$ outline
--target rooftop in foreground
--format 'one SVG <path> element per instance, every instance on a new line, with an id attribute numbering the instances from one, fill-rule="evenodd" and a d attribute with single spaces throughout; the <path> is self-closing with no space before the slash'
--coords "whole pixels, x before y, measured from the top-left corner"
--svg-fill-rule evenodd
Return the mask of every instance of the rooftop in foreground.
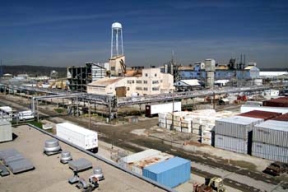
<path id="1" fill-rule="evenodd" d="M 70 185 L 67 179 L 73 176 L 73 171 L 69 169 L 68 164 L 60 164 L 60 154 L 50 156 L 46 156 L 43 152 L 44 143 L 47 139 L 51 139 L 51 137 L 27 126 L 21 126 L 12 130 L 18 137 L 13 141 L 0 144 L 0 150 L 11 148 L 14 148 L 25 155 L 25 157 L 31 161 L 35 167 L 35 170 L 13 175 L 12 173 L 8 176 L 1 178 L 1 189 L 8 191 L 50 192 L 61 191 L 66 192 L 79 191 L 75 185 Z M 70 146 L 64 143 L 60 142 L 62 150 L 70 151 L 74 160 L 81 158 L 84 158 L 92 162 L 93 167 L 101 166 L 106 179 L 100 182 L 99 190 L 103 191 L 124 192 L 146 192 L 148 191 L 153 192 L 164 191 L 159 188 L 123 171 L 109 165 Z M 89 177 L 94 170 L 90 169 L 79 173 L 79 176 L 84 178 L 87 182 Z"/>

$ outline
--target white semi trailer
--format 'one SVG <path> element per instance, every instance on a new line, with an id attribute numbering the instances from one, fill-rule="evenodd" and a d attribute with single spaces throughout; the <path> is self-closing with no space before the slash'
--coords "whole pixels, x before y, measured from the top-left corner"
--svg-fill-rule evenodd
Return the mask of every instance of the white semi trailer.
<path id="1" fill-rule="evenodd" d="M 171 103 L 166 103 L 154 104 L 146 105 L 145 108 L 145 114 L 148 118 L 149 117 L 159 114 L 158 113 L 172 112 L 181 111 L 181 102 L 169 102 Z M 174 103 L 174 107 L 173 105 Z"/>
<path id="2" fill-rule="evenodd" d="M 60 138 L 66 141 L 79 147 L 90 151 L 96 153 L 98 152 L 98 136 L 97 132 L 93 131 L 77 125 L 67 122 L 63 122 L 65 123 L 56 124 L 56 135 Z"/>

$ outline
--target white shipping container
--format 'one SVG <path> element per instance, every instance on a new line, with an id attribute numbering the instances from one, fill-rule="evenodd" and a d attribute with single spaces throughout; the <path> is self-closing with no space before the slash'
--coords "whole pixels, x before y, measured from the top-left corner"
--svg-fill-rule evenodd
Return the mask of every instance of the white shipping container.
<path id="1" fill-rule="evenodd" d="M 22 111 L 18 113 L 19 120 L 33 120 L 35 118 L 32 111 L 30 110 L 26 111 Z"/>
<path id="2" fill-rule="evenodd" d="M 87 150 L 91 150 L 97 152 L 98 150 L 98 137 L 97 132 L 93 131 L 87 129 L 71 123 L 67 122 L 64 123 L 56 124 L 56 133 L 58 137 L 79 147 L 83 148 Z"/>
<path id="3" fill-rule="evenodd" d="M 288 163 L 288 148 L 271 145 L 258 142 L 253 142 L 252 145 L 252 156 L 258 157 L 275 161 L 279 161 L 281 162 Z"/>
<path id="4" fill-rule="evenodd" d="M 266 121 L 254 126 L 253 129 L 253 141 L 265 143 L 275 145 L 282 147 L 288 147 L 288 122 L 282 121 L 268 120 Z"/>
<path id="5" fill-rule="evenodd" d="M 166 103 L 156 104 L 146 105 L 146 115 L 149 116 L 155 115 L 159 113 L 171 112 L 169 113 L 173 112 L 173 108 L 174 110 L 175 111 L 181 111 L 181 102 L 174 102 L 174 107 L 173 107 L 173 103 Z"/>
<path id="6" fill-rule="evenodd" d="M 215 147 L 218 148 L 234 152 L 240 153 L 247 154 L 247 148 L 248 146 L 247 141 L 239 138 L 235 138 L 221 135 L 215 135 Z"/>
<path id="7" fill-rule="evenodd" d="M 254 125 L 257 124 L 258 124 L 264 121 L 263 119 L 247 117 L 239 116 L 234 116 L 225 118 L 217 120 L 216 119 L 215 130 L 215 134 L 219 135 L 223 135 L 231 137 L 235 137 L 243 139 L 248 139 L 248 132 L 251 131 L 252 131 Z"/>
<path id="8" fill-rule="evenodd" d="M 0 118 L 0 142 L 11 141 L 12 139 L 12 127 L 10 122 L 6 120 L 1 120 Z"/>

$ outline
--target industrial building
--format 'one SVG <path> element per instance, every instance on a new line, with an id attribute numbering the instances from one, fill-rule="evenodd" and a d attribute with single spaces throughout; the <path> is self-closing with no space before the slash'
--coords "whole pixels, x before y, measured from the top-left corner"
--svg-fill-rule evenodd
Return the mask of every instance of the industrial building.
<path id="1" fill-rule="evenodd" d="M 32 162 L 35 167 L 33 171 L 20 174 L 11 175 L 1 178 L 1 188 L 10 191 L 29 191 L 79 191 L 75 185 L 70 185 L 67 179 L 73 177 L 73 170 L 69 169 L 69 167 L 62 164 L 59 160 L 60 154 L 57 154 L 49 156 L 43 155 L 44 142 L 52 138 L 52 137 L 30 127 L 25 125 L 13 130 L 13 131 L 18 137 L 15 141 L 9 142 L 1 143 L 0 147 L 0 151 L 13 148 L 24 155 L 28 160 Z M 103 160 L 98 159 L 65 143 L 58 141 L 62 149 L 70 152 L 75 160 L 82 158 L 84 158 L 91 162 L 93 167 L 101 167 L 105 176 L 105 180 L 101 181 L 100 186 L 101 191 L 126 191 L 128 190 L 137 192 L 152 191 L 156 192 L 167 191 L 144 180 L 138 177 L 123 171 L 117 167 L 113 166 L 110 164 L 103 162 Z M 78 175 L 88 181 L 89 176 L 94 172 L 91 169 L 80 172 Z M 31 181 L 37 181 L 35 182 L 31 186 Z"/>
<path id="2" fill-rule="evenodd" d="M 96 94 L 106 94 L 115 95 L 119 97 L 133 96 L 144 95 L 152 95 L 164 93 L 168 93 L 173 92 L 174 88 L 173 83 L 173 76 L 170 74 L 165 74 L 160 72 L 160 68 L 151 68 L 147 69 L 143 69 L 137 72 L 137 70 L 131 70 L 131 73 L 127 72 L 127 76 L 121 77 L 106 77 L 101 79 L 97 81 L 94 81 L 87 86 L 87 93 Z"/>
<path id="3" fill-rule="evenodd" d="M 102 78 L 106 76 L 106 71 L 109 70 L 109 64 L 107 63 L 98 64 L 94 63 L 86 63 L 85 66 L 72 66 L 67 68 L 67 79 L 69 83 L 69 87 L 71 91 L 86 92 L 87 86 L 87 84 Z"/>

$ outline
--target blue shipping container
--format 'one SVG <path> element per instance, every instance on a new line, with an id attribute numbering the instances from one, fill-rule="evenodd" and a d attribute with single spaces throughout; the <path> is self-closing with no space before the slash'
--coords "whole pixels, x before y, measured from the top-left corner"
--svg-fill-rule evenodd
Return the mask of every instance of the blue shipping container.
<path id="1" fill-rule="evenodd" d="M 179 157 L 175 157 L 168 160 L 149 166 L 145 167 L 143 170 L 143 176 L 144 176 L 159 183 L 172 188 L 177 186 L 189 180 L 190 180 L 191 165 L 190 161 Z"/>

